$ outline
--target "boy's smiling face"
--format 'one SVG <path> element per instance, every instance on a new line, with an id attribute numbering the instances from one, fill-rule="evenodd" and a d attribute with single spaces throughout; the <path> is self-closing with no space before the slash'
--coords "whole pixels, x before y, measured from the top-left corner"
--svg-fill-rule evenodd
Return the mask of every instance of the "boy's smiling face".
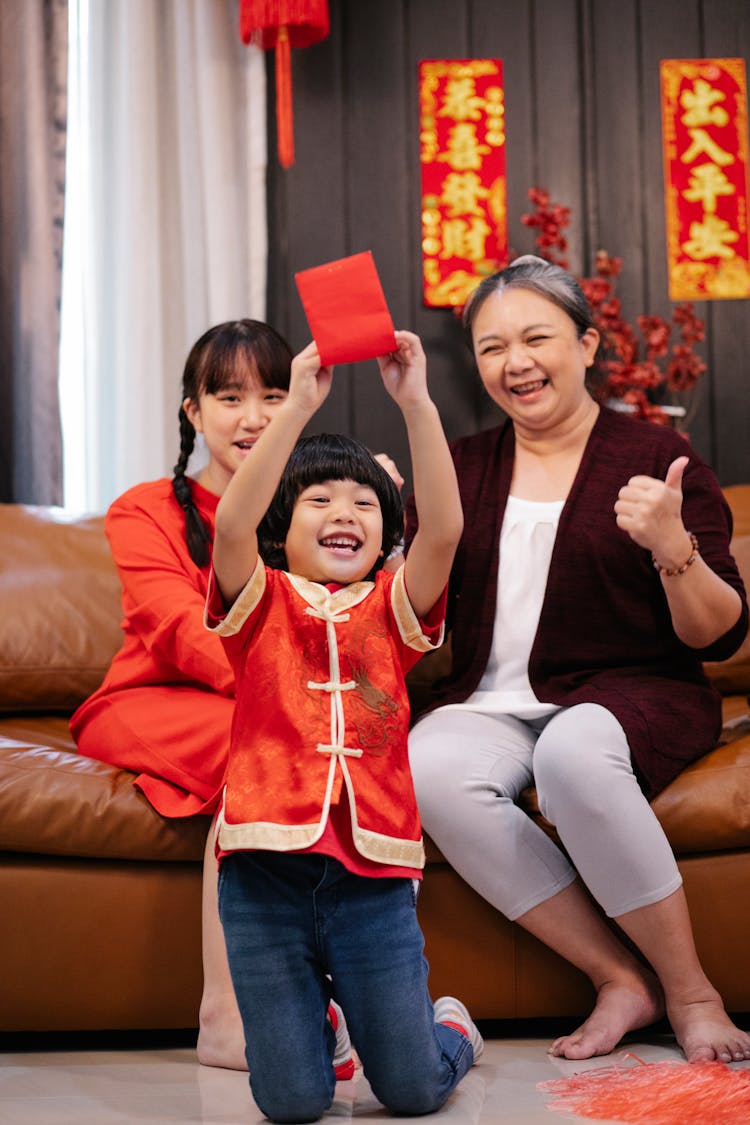
<path id="1" fill-rule="evenodd" d="M 284 547 L 289 571 L 319 583 L 335 582 L 344 585 L 364 579 L 373 569 L 382 550 L 383 522 L 379 500 L 374 490 L 368 486 L 352 480 L 329 480 L 305 488 L 296 499 Z"/>

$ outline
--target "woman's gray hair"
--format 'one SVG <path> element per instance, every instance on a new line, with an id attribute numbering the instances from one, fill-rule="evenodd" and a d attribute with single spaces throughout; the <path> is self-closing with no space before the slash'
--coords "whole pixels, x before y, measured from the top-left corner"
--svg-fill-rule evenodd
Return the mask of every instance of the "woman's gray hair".
<path id="1" fill-rule="evenodd" d="M 509 289 L 520 288 L 532 291 L 557 305 L 574 322 L 579 339 L 593 324 L 592 312 L 586 298 L 576 279 L 566 270 L 537 256 L 528 254 L 517 258 L 506 268 L 484 279 L 471 295 L 464 309 L 462 322 L 471 348 L 473 323 L 478 312 L 489 296 Z"/>

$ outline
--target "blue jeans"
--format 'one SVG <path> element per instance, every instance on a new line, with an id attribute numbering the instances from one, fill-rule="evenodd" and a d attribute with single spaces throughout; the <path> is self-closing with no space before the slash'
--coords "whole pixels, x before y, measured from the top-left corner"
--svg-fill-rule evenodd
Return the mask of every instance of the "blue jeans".
<path id="1" fill-rule="evenodd" d="M 338 861 L 323 855 L 299 855 L 257 851 L 236 853 L 222 860 L 219 882 L 219 904 L 232 978 L 243 1022 L 252 1093 L 260 1110 L 274 1122 L 304 1122 L 316 1120 L 333 1104 L 335 1081 L 332 1062 L 335 1037 L 326 1015 L 331 993 L 343 1009 L 351 1037 L 374 1095 L 393 1113 L 418 1116 L 438 1109 L 473 1063 L 473 1051 L 467 1038 L 451 1028 L 434 1023 L 422 934 L 417 921 L 414 886 L 409 878 L 368 878 L 350 874 Z"/>

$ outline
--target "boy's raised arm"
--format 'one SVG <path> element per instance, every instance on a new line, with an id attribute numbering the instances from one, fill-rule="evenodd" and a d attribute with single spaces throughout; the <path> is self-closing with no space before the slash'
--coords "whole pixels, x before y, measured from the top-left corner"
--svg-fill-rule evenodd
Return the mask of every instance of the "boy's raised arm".
<path id="1" fill-rule="evenodd" d="M 273 497 L 289 457 L 304 427 L 325 399 L 330 389 L 333 368 L 321 366 L 317 348 L 314 341 L 292 360 L 289 394 L 231 480 L 220 500 L 216 511 L 213 568 L 225 605 L 230 606 L 247 583 L 256 566 L 258 554 L 257 529 Z"/>
<path id="2" fill-rule="evenodd" d="M 411 457 L 415 497 L 419 526 L 405 563 L 405 581 L 411 603 L 418 616 L 425 617 L 437 602 L 448 580 L 456 549 L 463 530 L 463 516 L 456 474 L 437 408 L 431 399 L 427 388 L 425 355 L 419 338 L 411 332 L 397 331 L 398 352 L 378 360 L 384 384 L 402 411 L 407 429 Z"/>

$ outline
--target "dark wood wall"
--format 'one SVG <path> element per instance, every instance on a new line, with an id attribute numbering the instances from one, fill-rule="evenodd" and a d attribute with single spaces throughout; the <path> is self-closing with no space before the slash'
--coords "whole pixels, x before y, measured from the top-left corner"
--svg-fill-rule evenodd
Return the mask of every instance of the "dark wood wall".
<path id="1" fill-rule="evenodd" d="M 658 62 L 663 58 L 743 57 L 750 72 L 750 0 L 331 0 L 331 36 L 321 44 L 293 53 L 296 164 L 284 172 L 275 159 L 272 61 L 269 56 L 269 318 L 298 350 L 310 337 L 293 278 L 295 271 L 362 250 L 372 249 L 396 326 L 419 332 L 427 352 L 431 387 L 450 439 L 497 422 L 499 414 L 482 390 L 453 312 L 424 308 L 421 298 L 420 203 L 417 85 L 417 63 L 424 58 L 500 57 L 504 63 L 506 99 L 509 243 L 519 252 L 533 251 L 533 233 L 520 223 L 530 185 L 546 186 L 555 200 L 572 207 L 570 268 L 589 274 L 598 247 L 625 261 L 617 289 L 629 318 L 642 313 L 670 315 L 667 281 Z M 708 328 L 703 353 L 709 372 L 701 381 L 689 435 L 696 450 L 713 464 L 723 484 L 750 481 L 750 300 L 723 300 L 696 305 Z M 374 361 L 339 369 L 332 394 L 315 421 L 314 430 L 344 430 L 408 463 L 401 416 L 385 395 Z"/>

